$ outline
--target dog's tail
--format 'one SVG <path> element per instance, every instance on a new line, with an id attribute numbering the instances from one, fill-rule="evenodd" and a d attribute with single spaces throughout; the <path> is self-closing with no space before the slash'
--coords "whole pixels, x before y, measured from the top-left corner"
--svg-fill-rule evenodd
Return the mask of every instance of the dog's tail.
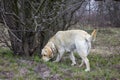
<path id="1" fill-rule="evenodd" d="M 92 41 L 95 41 L 97 33 L 97 30 L 95 28 L 91 34 L 92 38 Z"/>

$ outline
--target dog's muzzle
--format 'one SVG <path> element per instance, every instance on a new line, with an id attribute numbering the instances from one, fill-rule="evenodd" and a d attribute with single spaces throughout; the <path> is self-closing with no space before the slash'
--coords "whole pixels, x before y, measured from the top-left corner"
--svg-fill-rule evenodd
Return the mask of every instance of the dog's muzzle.
<path id="1" fill-rule="evenodd" d="M 43 61 L 48 62 L 50 59 L 51 58 L 43 57 L 42 58 Z"/>

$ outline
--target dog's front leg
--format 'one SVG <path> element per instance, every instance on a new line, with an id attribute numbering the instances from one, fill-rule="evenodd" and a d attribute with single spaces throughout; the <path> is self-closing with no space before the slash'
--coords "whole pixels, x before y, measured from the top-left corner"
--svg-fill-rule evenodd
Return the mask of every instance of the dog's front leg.
<path id="1" fill-rule="evenodd" d="M 80 67 L 82 67 L 84 63 L 83 59 L 81 63 L 79 66 Z"/>
<path id="2" fill-rule="evenodd" d="M 59 62 L 61 59 L 64 53 L 64 51 L 62 50 L 60 50 L 55 61 L 52 62 Z"/>
<path id="3" fill-rule="evenodd" d="M 73 67 L 76 63 L 75 58 L 73 52 L 70 53 L 70 58 L 72 62 L 71 66 L 72 65 Z"/>
<path id="4" fill-rule="evenodd" d="M 59 62 L 60 60 L 60 55 L 58 53 L 56 60 L 52 62 Z"/>

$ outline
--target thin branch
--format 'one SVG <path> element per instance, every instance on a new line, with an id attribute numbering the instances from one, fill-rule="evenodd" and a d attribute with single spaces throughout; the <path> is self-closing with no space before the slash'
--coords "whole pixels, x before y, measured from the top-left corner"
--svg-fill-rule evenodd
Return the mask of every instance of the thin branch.
<path id="1" fill-rule="evenodd" d="M 27 0 L 28 2 L 35 12 L 38 10 L 32 5 L 33 4 L 29 1 L 31 0 Z"/>
<path id="2" fill-rule="evenodd" d="M 37 31 L 38 24 L 36 19 L 36 15 L 34 18 L 35 27 L 35 31 Z"/>
<path id="3" fill-rule="evenodd" d="M 23 26 L 24 25 L 26 24 L 22 21 L 21 20 L 19 17 L 19 15 L 18 17 L 15 13 L 11 13 L 5 12 L 3 13 L 7 15 L 12 15 L 16 17 L 20 22 Z"/>
<path id="4" fill-rule="evenodd" d="M 35 13 L 35 15 L 39 12 L 46 0 L 43 0 L 43 1 L 38 7 Z"/>
<path id="5" fill-rule="evenodd" d="M 4 13 L 1 15 L 5 26 L 10 33 L 20 42 L 22 42 L 22 40 L 17 37 L 9 28 L 7 25 L 7 24 L 4 17 L 5 16 Z"/>

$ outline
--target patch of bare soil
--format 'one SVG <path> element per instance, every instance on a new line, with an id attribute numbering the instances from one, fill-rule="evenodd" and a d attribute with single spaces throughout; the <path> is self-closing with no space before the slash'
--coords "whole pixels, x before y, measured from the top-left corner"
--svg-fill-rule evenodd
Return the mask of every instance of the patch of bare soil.
<path id="1" fill-rule="evenodd" d="M 39 73 L 39 76 L 43 79 L 44 79 L 50 76 L 51 71 L 50 70 L 45 64 L 39 64 L 41 65 L 37 65 L 34 69 L 34 70 L 38 75 Z"/>
<path id="2" fill-rule="evenodd" d="M 11 71 L 0 71 L 0 76 L 3 78 L 8 79 L 12 79 L 14 77 L 14 73 Z"/>
<path id="3" fill-rule="evenodd" d="M 50 68 L 46 67 L 48 66 L 44 64 L 41 64 L 37 65 L 34 69 L 34 70 L 40 77 L 42 79 L 46 80 L 48 78 L 50 80 L 63 80 L 61 79 L 59 74 L 52 74 Z"/>
<path id="4" fill-rule="evenodd" d="M 113 69 L 117 69 L 119 72 L 120 74 L 120 64 L 117 64 L 112 66 Z"/>

